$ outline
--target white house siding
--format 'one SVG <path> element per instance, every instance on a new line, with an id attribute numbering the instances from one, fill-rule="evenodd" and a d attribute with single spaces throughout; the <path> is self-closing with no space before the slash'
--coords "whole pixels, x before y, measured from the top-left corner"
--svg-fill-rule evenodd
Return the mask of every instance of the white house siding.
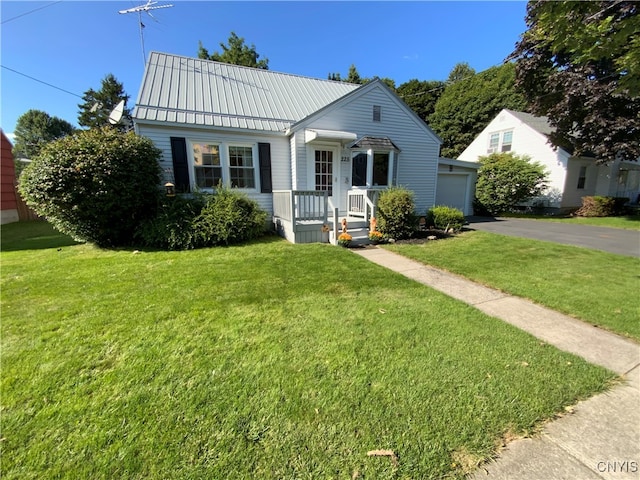
<path id="1" fill-rule="evenodd" d="M 534 162 L 538 162 L 544 166 L 548 174 L 548 183 L 549 187 L 545 196 L 535 200 L 544 200 L 547 206 L 557 208 L 564 206 L 563 193 L 565 187 L 569 154 L 560 148 L 556 150 L 547 142 L 547 137 L 523 122 L 507 111 L 503 110 L 474 140 L 463 152 L 458 158 L 465 161 L 478 162 L 480 156 L 488 156 L 489 139 L 492 133 L 502 132 L 512 130 L 513 132 L 511 152 L 521 155 L 526 155 Z"/>
<path id="2" fill-rule="evenodd" d="M 397 183 L 415 192 L 416 209 L 422 213 L 434 205 L 439 149 L 440 145 L 438 139 L 419 118 L 414 115 L 387 91 L 381 84 L 367 90 L 363 93 L 355 92 L 349 100 L 338 104 L 312 116 L 309 121 L 296 125 L 296 153 L 298 170 L 306 169 L 307 153 L 303 132 L 304 128 L 312 128 L 344 131 L 354 133 L 359 138 L 364 136 L 387 137 L 401 150 L 397 158 Z M 337 173 L 343 183 L 351 184 L 351 162 L 339 162 L 341 171 Z M 298 171 L 296 176 L 301 188 L 307 188 L 307 176 L 305 172 Z M 381 106 L 381 122 L 373 121 L 373 105 Z"/>
<path id="3" fill-rule="evenodd" d="M 162 152 L 160 165 L 164 173 L 163 183 L 169 181 L 173 182 L 173 162 L 170 141 L 170 137 L 184 137 L 187 141 L 214 142 L 234 142 L 251 144 L 260 142 L 271 143 L 272 186 L 273 190 L 280 190 L 291 189 L 290 165 L 289 156 L 289 143 L 287 137 L 234 132 L 197 128 L 166 127 L 158 125 L 138 124 L 136 128 L 139 135 L 149 138 Z M 259 187 L 257 191 L 242 190 L 251 198 L 258 202 L 261 208 L 272 214 L 273 210 L 273 201 L 271 193 L 260 193 Z M 189 174 L 193 185 L 193 171 L 190 167 Z"/>

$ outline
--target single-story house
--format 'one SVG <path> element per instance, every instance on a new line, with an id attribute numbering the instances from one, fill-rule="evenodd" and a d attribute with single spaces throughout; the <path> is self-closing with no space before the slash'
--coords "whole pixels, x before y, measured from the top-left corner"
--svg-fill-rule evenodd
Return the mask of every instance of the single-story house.
<path id="1" fill-rule="evenodd" d="M 554 131 L 546 117 L 537 117 L 527 113 L 505 109 L 500 112 L 460 155 L 458 159 L 471 162 L 477 162 L 479 157 L 496 152 L 514 152 L 521 155 L 527 155 L 534 161 L 544 165 L 549 174 L 549 187 L 544 196 L 531 200 L 529 204 L 544 207 L 552 211 L 572 211 L 582 206 L 582 197 L 596 195 L 628 198 L 631 203 L 637 203 L 640 192 L 640 163 L 616 161 L 606 165 L 598 165 L 595 158 L 573 156 L 571 152 L 563 148 L 555 148 L 548 142 L 548 135 Z"/>
<path id="2" fill-rule="evenodd" d="M 15 167 L 12 152 L 12 145 L 2 130 L 0 132 L 1 136 L 0 173 L 0 224 L 10 223 L 19 221 L 18 202 L 16 187 L 16 180 Z"/>
<path id="3" fill-rule="evenodd" d="M 366 229 L 380 191 L 393 185 L 401 185 L 413 191 L 418 212 L 425 212 L 435 204 L 441 139 L 380 79 L 361 86 L 163 53 L 151 52 L 132 116 L 136 132 L 151 139 L 162 152 L 161 165 L 165 173 L 165 181 L 175 184 L 178 192 L 211 191 L 221 182 L 244 192 L 269 213 L 279 233 L 295 244 L 327 240 L 322 230 L 331 229 L 334 240 L 340 224 L 335 219 L 347 218 L 349 227 Z"/>

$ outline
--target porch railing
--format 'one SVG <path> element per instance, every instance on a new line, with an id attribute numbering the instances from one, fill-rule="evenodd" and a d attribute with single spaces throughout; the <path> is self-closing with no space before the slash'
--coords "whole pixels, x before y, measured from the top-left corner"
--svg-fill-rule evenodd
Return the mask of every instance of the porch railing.
<path id="1" fill-rule="evenodd" d="M 362 217 L 367 222 L 369 222 L 371 218 L 376 216 L 376 209 L 379 196 L 383 188 L 378 188 L 376 189 L 359 189 L 349 190 L 347 196 L 347 211 L 349 216 L 354 217 Z"/>
<path id="2" fill-rule="evenodd" d="M 273 204 L 274 216 L 293 223 L 308 221 L 317 221 L 326 222 L 329 214 L 328 197 L 328 192 L 324 191 L 306 190 L 282 190 L 273 192 Z"/>

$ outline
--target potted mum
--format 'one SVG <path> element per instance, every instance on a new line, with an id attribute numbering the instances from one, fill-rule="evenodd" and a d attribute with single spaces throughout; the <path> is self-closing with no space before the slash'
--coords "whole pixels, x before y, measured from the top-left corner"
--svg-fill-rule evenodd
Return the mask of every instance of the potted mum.
<path id="1" fill-rule="evenodd" d="M 338 245 L 339 245 L 343 247 L 349 247 L 352 241 L 352 237 L 350 234 L 346 233 L 341 233 L 338 238 Z"/>
<path id="2" fill-rule="evenodd" d="M 383 241 L 383 237 L 382 233 L 376 230 L 374 230 L 369 232 L 368 237 L 369 241 L 373 244 L 378 244 L 382 242 Z"/>

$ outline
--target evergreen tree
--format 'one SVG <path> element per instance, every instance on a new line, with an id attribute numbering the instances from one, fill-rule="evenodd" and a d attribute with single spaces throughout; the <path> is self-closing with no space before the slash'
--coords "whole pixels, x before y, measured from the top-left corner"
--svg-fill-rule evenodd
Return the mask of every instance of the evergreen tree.
<path id="1" fill-rule="evenodd" d="M 198 58 L 232 64 L 268 70 L 268 59 L 258 60 L 260 56 L 256 51 L 255 45 L 247 46 L 243 37 L 238 37 L 235 32 L 231 32 L 227 45 L 220 43 L 221 53 L 216 52 L 209 54 L 208 50 L 203 46 L 202 42 L 199 42 L 198 53 Z"/>
<path id="2" fill-rule="evenodd" d="M 83 97 L 84 103 L 78 105 L 79 109 L 78 124 L 89 129 L 98 128 L 111 125 L 108 117 L 121 100 L 125 100 L 125 109 L 122 118 L 125 120 L 114 127 L 124 132 L 128 128 L 127 124 L 131 117 L 131 113 L 126 104 L 130 98 L 124 91 L 123 83 L 118 82 L 113 74 L 108 74 L 101 82 L 101 86 L 100 90 L 96 91 L 91 88 L 84 93 Z"/>

